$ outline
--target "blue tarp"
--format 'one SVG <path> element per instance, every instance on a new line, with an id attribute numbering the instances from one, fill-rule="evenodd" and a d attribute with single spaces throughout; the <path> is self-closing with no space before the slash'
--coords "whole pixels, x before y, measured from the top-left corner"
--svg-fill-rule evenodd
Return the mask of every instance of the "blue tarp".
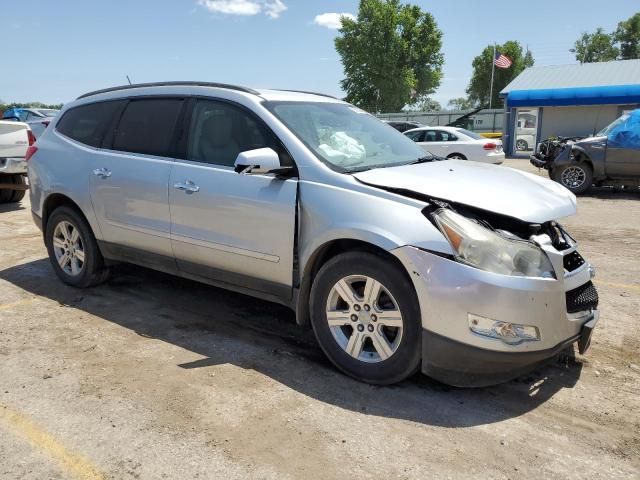
<path id="1" fill-rule="evenodd" d="M 612 128 L 607 134 L 609 147 L 632 149 L 640 149 L 640 109 L 637 109 L 622 117 L 620 122 Z"/>
<path id="2" fill-rule="evenodd" d="M 629 104 L 640 103 L 640 84 L 626 85 L 546 89 L 513 90 L 507 94 L 507 103 L 509 107 L 534 106 L 561 106 L 584 105 L 613 104 Z"/>

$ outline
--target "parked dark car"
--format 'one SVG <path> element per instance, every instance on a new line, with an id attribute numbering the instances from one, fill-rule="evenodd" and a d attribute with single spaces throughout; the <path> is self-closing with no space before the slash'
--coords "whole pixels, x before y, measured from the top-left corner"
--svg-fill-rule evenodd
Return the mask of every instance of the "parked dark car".
<path id="1" fill-rule="evenodd" d="M 423 127 L 424 125 L 417 122 L 405 121 L 384 121 L 388 124 L 400 132 L 404 132 L 408 130 L 416 128 Z"/>
<path id="2" fill-rule="evenodd" d="M 565 137 L 546 140 L 538 145 L 535 154 L 529 158 L 534 166 L 547 169 L 551 178 L 577 194 L 583 193 L 594 184 L 598 186 L 622 186 L 626 188 L 635 188 L 640 186 L 640 108 L 623 115 L 595 135 L 587 138 Z"/>

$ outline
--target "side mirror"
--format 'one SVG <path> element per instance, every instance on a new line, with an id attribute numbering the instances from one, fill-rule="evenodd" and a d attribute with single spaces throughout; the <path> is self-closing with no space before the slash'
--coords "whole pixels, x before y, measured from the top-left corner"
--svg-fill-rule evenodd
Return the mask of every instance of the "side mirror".
<path id="1" fill-rule="evenodd" d="M 278 154 L 272 148 L 261 148 L 242 152 L 238 155 L 234 163 L 235 171 L 241 174 L 265 174 L 272 173 L 281 174 L 289 168 L 281 166 Z"/>

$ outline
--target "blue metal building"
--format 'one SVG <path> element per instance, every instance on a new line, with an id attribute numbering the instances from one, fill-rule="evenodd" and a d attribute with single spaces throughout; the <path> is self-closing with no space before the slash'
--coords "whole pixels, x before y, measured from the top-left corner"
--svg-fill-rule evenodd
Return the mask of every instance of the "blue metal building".
<path id="1" fill-rule="evenodd" d="M 538 141 L 553 136 L 586 136 L 598 131 L 625 112 L 640 107 L 640 59 L 608 62 L 536 67 L 526 69 L 499 93 L 505 103 L 505 120 L 503 124 L 503 142 L 508 155 L 529 155 Z"/>

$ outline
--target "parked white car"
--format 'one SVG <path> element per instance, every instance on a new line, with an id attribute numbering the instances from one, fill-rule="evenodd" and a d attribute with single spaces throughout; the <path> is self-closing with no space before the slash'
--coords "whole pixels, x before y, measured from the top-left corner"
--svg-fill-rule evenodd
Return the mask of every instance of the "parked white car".
<path id="1" fill-rule="evenodd" d="M 27 123 L 12 121 L 4 121 L 0 120 L 0 203 L 11 203 L 20 201 L 24 197 L 26 189 L 26 176 L 27 168 L 25 158 L 28 148 L 36 141 Z"/>
<path id="2" fill-rule="evenodd" d="M 488 139 L 474 132 L 462 128 L 452 127 L 421 127 L 404 132 L 405 135 L 417 143 L 423 150 L 437 156 L 453 159 L 469 160 L 486 163 L 501 164 L 505 158 L 502 141 L 493 139 Z"/>

